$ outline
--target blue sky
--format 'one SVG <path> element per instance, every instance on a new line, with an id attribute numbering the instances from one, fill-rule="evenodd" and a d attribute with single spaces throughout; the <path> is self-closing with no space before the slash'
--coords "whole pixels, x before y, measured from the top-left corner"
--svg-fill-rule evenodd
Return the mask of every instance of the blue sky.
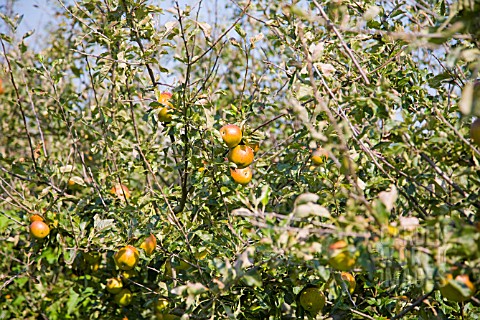
<path id="1" fill-rule="evenodd" d="M 23 0 L 15 2 L 13 10 L 14 12 L 24 16 L 22 21 L 17 32 L 20 37 L 27 32 L 31 30 L 35 30 L 35 32 L 28 41 L 31 43 L 36 40 L 38 35 L 39 37 L 49 22 L 53 21 L 54 17 L 54 14 L 51 8 L 56 5 L 57 1 L 45 0 Z M 6 31 L 3 26 L 1 31 Z"/>

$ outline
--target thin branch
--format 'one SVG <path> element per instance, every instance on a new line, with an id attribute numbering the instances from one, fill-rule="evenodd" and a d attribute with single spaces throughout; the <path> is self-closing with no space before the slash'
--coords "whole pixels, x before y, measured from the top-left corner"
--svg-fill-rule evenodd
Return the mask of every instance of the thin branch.
<path id="1" fill-rule="evenodd" d="M 0 213 L 1 214 L 11 220 L 15 222 L 20 225 L 25 226 L 27 225 L 21 221 L 18 220 L 3 212 L 3 210 L 1 210 Z M 2 201 L 7 202 L 8 202 L 7 199 L 1 198 L 0 198 Z"/>
<path id="2" fill-rule="evenodd" d="M 200 55 L 195 57 L 196 58 L 191 61 L 192 66 L 194 64 L 209 52 L 214 48 L 219 41 L 228 34 L 243 17 L 248 9 L 251 3 L 251 0 L 249 0 L 249 1 L 242 11 L 242 12 L 239 16 L 230 27 L 221 34 L 213 43 L 210 47 L 201 54 Z"/>
<path id="3" fill-rule="evenodd" d="M 320 12 L 322 16 L 326 21 L 328 26 L 332 29 L 339 39 L 342 45 L 346 51 L 348 55 L 352 60 L 355 65 L 359 71 L 365 83 L 369 86 L 370 82 L 365 72 L 354 55 L 352 51 L 345 42 L 341 34 L 331 21 L 329 19 L 322 7 L 316 2 L 318 1 L 313 0 L 313 2 L 317 8 Z"/>
<path id="4" fill-rule="evenodd" d="M 126 84 L 126 88 L 128 97 L 130 101 L 129 102 L 130 112 L 131 114 L 135 137 L 138 145 L 138 149 L 142 148 L 141 147 L 141 142 L 140 137 L 138 132 L 138 128 L 134 112 L 134 107 L 133 105 L 128 82 L 128 78 L 125 84 Z M 152 184 L 150 178 L 150 177 L 147 172 L 146 177 L 147 183 L 150 189 L 152 189 Z M 144 169 L 147 170 L 146 164 L 144 163 L 143 162 Z"/>
<path id="5" fill-rule="evenodd" d="M 480 151 L 463 136 L 450 122 L 448 122 L 438 109 L 435 107 L 434 106 L 434 110 L 436 113 L 438 118 L 452 130 L 457 136 L 460 139 L 468 146 L 478 155 L 476 156 L 480 156 Z"/>
<path id="6" fill-rule="evenodd" d="M 354 309 L 350 308 L 350 310 L 351 312 L 356 314 L 364 318 L 371 320 L 375 320 L 376 319 L 366 314 Z M 347 291 L 349 294 L 348 290 Z"/>
<path id="7" fill-rule="evenodd" d="M 30 148 L 31 156 L 33 163 L 34 163 L 35 171 L 37 171 L 37 166 L 34 148 L 33 147 L 29 130 L 28 131 L 27 119 L 21 102 L 22 100 L 13 74 L 13 70 L 9 59 L 6 50 L 3 40 L 4 39 L 0 39 L 1 44 L 3 51 L 5 59 L 7 63 L 12 84 L 17 98 L 17 104 L 20 110 L 22 117 L 24 128 L 27 136 L 28 142 Z"/>
<path id="8" fill-rule="evenodd" d="M 105 60 L 114 62 L 119 63 L 130 65 L 143 65 L 143 63 L 141 62 L 134 62 L 123 60 L 114 59 L 109 57 L 102 56 L 94 54 L 91 54 L 74 49 L 69 49 L 72 51 L 78 53 L 87 57 L 92 57 L 96 58 L 100 60 Z"/>
<path id="9" fill-rule="evenodd" d="M 35 117 L 39 133 L 41 138 L 44 155 L 46 157 L 48 157 L 43 131 L 41 127 L 40 120 L 36 111 L 35 105 L 33 101 L 31 92 L 28 85 L 27 81 L 25 78 L 25 74 L 23 74 L 25 87 L 28 94 L 29 99 L 31 107 L 31 108 Z"/>
<path id="10" fill-rule="evenodd" d="M 399 319 L 405 316 L 408 312 L 412 311 L 415 307 L 421 304 L 426 299 L 434 292 L 435 288 L 434 289 L 420 297 L 415 302 L 398 314 L 394 316 L 394 317 L 390 319 L 393 320 Z"/>
<path id="11" fill-rule="evenodd" d="M 288 113 L 284 113 L 282 114 L 277 116 L 272 119 L 268 120 L 267 122 L 263 123 L 257 127 L 253 130 L 252 131 L 251 133 L 253 133 L 260 129 L 261 128 L 266 126 L 272 122 L 275 121 L 280 118 L 284 116 L 288 115 Z"/>
<path id="12" fill-rule="evenodd" d="M 454 182 L 436 165 L 434 161 L 423 152 L 420 152 L 420 156 L 429 163 L 429 164 L 442 178 L 458 192 L 459 192 L 462 196 L 467 197 L 467 193 Z"/>

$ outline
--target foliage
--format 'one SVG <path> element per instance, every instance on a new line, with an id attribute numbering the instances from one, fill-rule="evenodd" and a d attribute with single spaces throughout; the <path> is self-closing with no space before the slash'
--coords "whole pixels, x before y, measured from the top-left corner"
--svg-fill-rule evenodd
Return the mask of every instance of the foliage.
<path id="1" fill-rule="evenodd" d="M 0 227 L 2 239 L 0 319 L 164 319 L 176 316 L 185 319 L 225 318 L 256 319 L 324 318 L 415 319 L 479 318 L 480 308 L 479 293 L 461 304 L 444 298 L 438 289 L 444 274 L 468 275 L 475 287 L 480 288 L 479 148 L 468 136 L 473 116 L 480 116 L 477 79 L 480 63 L 478 16 L 480 9 L 479 1 L 356 1 L 352 0 L 310 1 L 258 1 L 196 2 L 189 5 L 139 0 L 87 0 L 57 3 L 58 23 L 52 24 L 39 51 L 28 43 L 30 35 L 17 32 L 21 19 L 7 10 L 1 14 L 4 32 L 0 34 L 2 55 L 0 110 Z M 236 124 L 243 129 L 243 144 L 260 146 L 254 157 L 252 181 L 243 187 L 231 179 L 226 147 L 218 130 L 226 124 Z M 318 316 L 305 311 L 299 302 L 299 292 L 310 287 L 321 288 L 327 301 Z M 128 244 L 139 248 L 139 262 L 133 270 L 120 271 L 114 260 L 115 253 Z M 340 271 L 328 264 L 339 249 L 348 262 L 357 284 L 351 295 Z M 126 306 L 106 290 L 107 280 L 119 277 L 133 297 Z M 30 215 L 39 214 L 51 228 L 45 240 L 29 236 Z M 156 249 L 150 256 L 139 246 L 152 233 L 157 239 Z M 328 154 L 317 167 L 311 161 L 311 153 L 319 147 Z"/>

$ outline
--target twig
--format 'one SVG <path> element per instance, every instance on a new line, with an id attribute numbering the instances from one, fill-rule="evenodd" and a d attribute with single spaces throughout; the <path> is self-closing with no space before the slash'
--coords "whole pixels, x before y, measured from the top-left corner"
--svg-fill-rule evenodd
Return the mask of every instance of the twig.
<path id="1" fill-rule="evenodd" d="M 322 7 L 318 4 L 316 0 L 313 0 L 313 2 L 320 12 L 322 16 L 326 21 L 328 26 L 332 28 L 332 29 L 339 39 L 342 45 L 346 51 L 348 55 L 352 60 L 355 65 L 359 71 L 365 83 L 369 86 L 370 82 L 367 77 L 367 76 L 357 60 L 354 55 L 352 51 L 345 42 L 342 36 L 338 30 L 329 19 Z"/>
<path id="2" fill-rule="evenodd" d="M 256 220 L 248 219 L 249 222 L 253 225 L 261 228 L 270 229 L 278 232 L 291 231 L 299 233 L 300 232 L 304 232 L 308 234 L 325 235 L 329 235 L 333 234 L 342 237 L 354 237 L 368 239 L 372 237 L 371 233 L 367 232 L 362 233 L 350 232 L 338 232 L 338 230 L 330 228 L 332 226 L 328 226 L 321 228 L 305 228 L 289 226 L 279 226 L 268 224 L 264 222 Z M 251 211 L 245 208 L 240 208 L 242 209 L 237 209 L 232 212 L 233 216 L 252 217 L 261 217 L 262 215 Z"/>
<path id="3" fill-rule="evenodd" d="M 479 149 L 478 149 L 466 139 L 465 139 L 463 135 L 461 135 L 459 131 L 449 122 L 448 122 L 438 109 L 435 107 L 434 106 L 434 111 L 435 111 L 437 115 L 443 123 L 447 125 L 457 136 L 479 156 L 480 156 L 480 152 Z"/>
<path id="4" fill-rule="evenodd" d="M 379 66 L 368 72 L 368 74 L 372 74 L 377 71 L 383 68 L 389 64 L 389 63 L 395 59 L 401 54 L 404 52 L 407 47 L 408 46 L 405 46 L 401 48 L 400 49 L 396 54 L 392 56 Z M 356 78 L 352 81 L 356 81 L 360 79 L 362 77 L 360 76 Z"/>
<path id="5" fill-rule="evenodd" d="M 420 156 L 429 163 L 429 164 L 442 178 L 458 192 L 462 195 L 462 196 L 467 197 L 467 193 L 448 177 L 434 162 L 434 161 L 429 158 L 424 152 L 420 152 Z"/>
<path id="6" fill-rule="evenodd" d="M 14 218 L 1 211 L 0 210 L 0 214 L 1 214 L 11 220 L 23 226 L 26 226 L 26 224 L 18 220 L 17 220 Z M 7 199 L 0 198 L 2 200 L 6 202 L 8 202 Z"/>
<path id="7" fill-rule="evenodd" d="M 363 317 L 367 319 L 374 320 L 376 319 L 372 317 L 359 311 L 352 308 L 350 308 L 350 310 L 351 312 Z M 347 291 L 348 293 L 348 290 Z"/>
<path id="8" fill-rule="evenodd" d="M 133 31 L 135 36 L 135 40 L 139 47 L 142 53 L 142 58 L 144 58 L 145 52 L 144 48 L 142 43 L 137 29 L 134 25 L 133 21 L 132 16 L 129 12 L 125 0 L 121 0 L 126 14 L 127 20 L 130 25 L 131 30 Z M 155 78 L 153 71 L 150 66 L 146 61 L 145 65 L 153 86 L 155 87 L 156 83 Z"/>
<path id="9" fill-rule="evenodd" d="M 288 113 L 284 113 L 282 114 L 277 116 L 272 119 L 271 119 L 255 128 L 251 133 L 253 134 L 255 132 L 261 128 L 282 117 L 288 115 Z"/>
<path id="10" fill-rule="evenodd" d="M 24 79 L 25 88 L 29 98 L 32 111 L 33 111 L 36 121 L 39 133 L 41 138 L 44 155 L 46 157 L 48 157 L 43 131 L 41 127 L 40 120 L 33 101 L 31 92 L 26 79 L 25 80 L 25 75 L 23 75 Z"/>
<path id="11" fill-rule="evenodd" d="M 390 319 L 393 320 L 399 319 L 406 315 L 409 312 L 419 305 L 426 299 L 434 292 L 435 288 L 429 292 L 425 294 L 419 298 L 412 304 L 397 315 Z"/>
<path id="12" fill-rule="evenodd" d="M 20 110 L 22 117 L 24 127 L 28 140 L 29 148 L 30 146 L 31 157 L 34 164 L 35 171 L 37 171 L 37 166 L 34 148 L 33 147 L 29 130 L 28 129 L 27 121 L 24 109 L 23 108 L 21 101 L 21 99 L 17 85 L 14 77 L 13 72 L 10 61 L 7 54 L 3 39 L 0 39 L 5 59 L 7 63 L 11 80 L 17 99 L 17 104 Z"/>
<path id="13" fill-rule="evenodd" d="M 371 30 L 373 29 L 365 30 L 357 28 L 349 28 L 339 27 L 341 31 L 355 33 L 359 34 L 374 35 L 378 35 L 391 37 L 392 39 L 399 40 L 411 41 L 416 40 L 419 38 L 434 39 L 440 38 L 441 39 L 447 37 L 447 34 L 438 32 L 434 33 L 409 32 L 396 32 L 380 30 Z M 469 34 L 455 34 L 453 35 L 448 35 L 449 38 L 456 39 L 462 39 L 469 40 L 473 37 Z"/>
<path id="14" fill-rule="evenodd" d="M 121 63 L 129 65 L 141 65 L 144 63 L 138 62 L 134 62 L 123 60 L 114 59 L 109 57 L 106 57 L 94 54 L 91 54 L 74 49 L 70 49 L 71 51 L 76 52 L 80 54 L 89 57 L 93 57 L 102 60 L 113 61 L 111 62 Z"/>
<path id="15" fill-rule="evenodd" d="M 189 163 L 188 159 L 189 145 L 189 127 L 187 115 L 188 114 L 187 93 L 186 89 L 182 92 L 183 94 L 183 100 L 182 98 L 183 108 L 182 113 L 185 124 L 184 131 L 182 138 L 184 145 L 183 150 L 183 154 L 182 159 L 184 163 L 183 172 L 179 172 L 181 177 L 181 197 L 179 202 L 177 206 L 174 210 L 174 213 L 178 213 L 182 211 L 185 207 L 188 195 L 188 169 Z M 180 27 L 181 33 L 181 37 L 183 41 L 185 49 L 186 62 L 187 68 L 185 74 L 185 79 L 184 84 L 186 88 L 189 86 L 191 69 L 192 65 L 190 53 L 188 49 L 188 42 L 185 34 L 185 30 L 183 25 L 182 14 L 179 5 L 178 1 L 175 1 L 178 15 L 178 20 Z"/>
<path id="16" fill-rule="evenodd" d="M 141 147 L 141 142 L 140 137 L 138 132 L 138 128 L 134 112 L 134 107 L 133 105 L 128 82 L 128 78 L 125 83 L 126 85 L 127 94 L 130 101 L 129 102 L 130 112 L 131 114 L 135 137 L 138 145 L 138 149 L 142 148 Z M 145 174 L 147 183 L 150 189 L 152 189 L 152 185 L 149 174 L 147 173 Z M 145 163 L 143 163 L 144 168 L 147 172 L 147 167 Z"/>
<path id="17" fill-rule="evenodd" d="M 238 22 L 242 19 L 249 7 L 251 3 L 251 0 L 249 0 L 249 1 L 242 11 L 242 12 L 239 16 L 230 27 L 221 34 L 213 43 L 210 47 L 201 54 L 191 61 L 192 66 L 194 64 L 209 52 L 214 48 L 219 41 L 233 29 Z"/>

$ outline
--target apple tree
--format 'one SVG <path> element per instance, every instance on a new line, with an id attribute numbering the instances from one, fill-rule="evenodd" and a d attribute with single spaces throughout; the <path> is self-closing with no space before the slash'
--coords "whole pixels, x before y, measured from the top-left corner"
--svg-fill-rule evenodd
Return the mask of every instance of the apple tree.
<path id="1" fill-rule="evenodd" d="M 248 0 L 180 2 L 133 0 L 60 1 L 43 3 L 56 13 L 45 32 L 19 32 L 23 20 L 14 0 L 2 7 L 0 90 L 0 215 L 1 245 L 0 319 L 274 319 L 479 319 L 480 215 L 480 131 L 475 117 L 480 117 L 480 29 L 478 0 L 404 1 L 341 0 L 281 1 Z"/>

